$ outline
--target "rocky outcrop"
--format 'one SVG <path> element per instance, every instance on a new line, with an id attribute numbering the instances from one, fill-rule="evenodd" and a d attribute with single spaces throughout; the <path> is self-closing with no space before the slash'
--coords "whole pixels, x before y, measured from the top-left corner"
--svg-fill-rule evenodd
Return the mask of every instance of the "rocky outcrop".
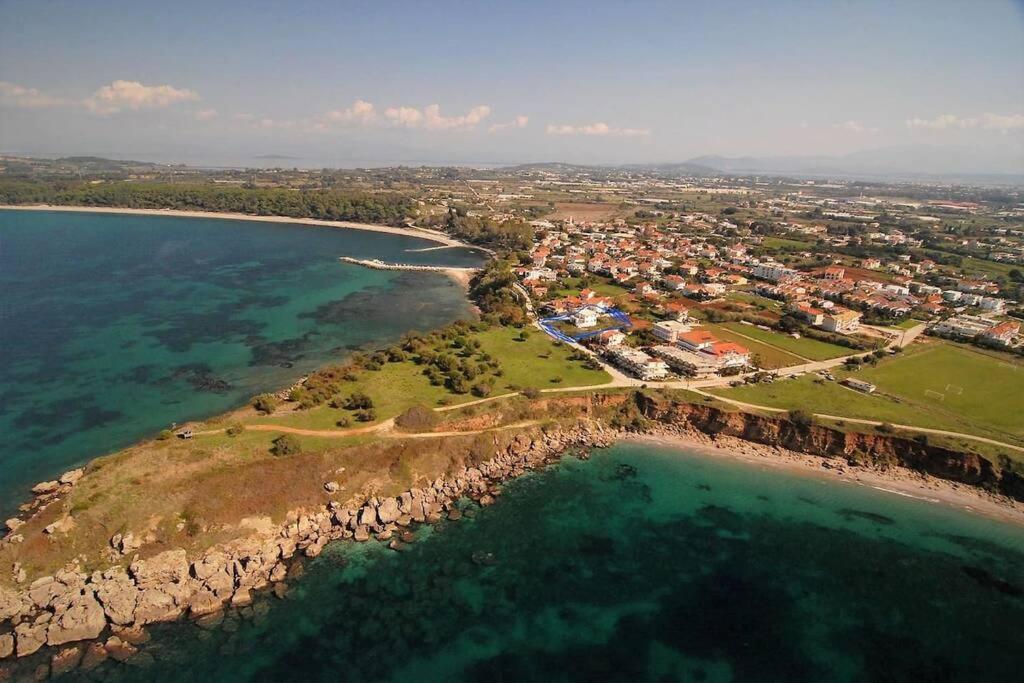
<path id="1" fill-rule="evenodd" d="M 129 657 L 146 638 L 141 626 L 178 619 L 185 614 L 205 620 L 227 606 L 242 608 L 253 604 L 254 592 L 275 583 L 280 589 L 289 572 L 287 562 L 298 554 L 315 558 L 331 540 L 342 539 L 367 540 L 375 536 L 383 541 L 398 535 L 391 546 L 400 550 L 411 537 L 402 528 L 414 523 L 437 521 L 446 512 L 457 518 L 456 500 L 465 495 L 485 505 L 494 502 L 498 483 L 550 462 L 572 446 L 609 445 L 614 435 L 597 425 L 588 424 L 569 430 L 552 430 L 534 434 L 521 434 L 489 460 L 478 465 L 462 467 L 423 486 L 386 497 L 373 497 L 357 505 L 345 506 L 335 501 L 319 509 L 290 512 L 283 527 L 261 527 L 254 536 L 213 548 L 191 563 L 184 549 L 174 549 L 132 560 L 127 570 L 118 566 L 88 575 L 70 570 L 34 580 L 22 593 L 0 589 L 0 620 L 10 620 L 14 633 L 0 633 L 0 656 L 29 656 L 47 645 L 57 647 L 114 633 L 103 643 L 73 649 L 65 647 L 53 655 L 51 666 L 94 668 L 108 657 L 119 660 Z M 110 540 L 115 555 L 138 548 L 133 536 L 125 534 Z"/>
<path id="2" fill-rule="evenodd" d="M 61 594 L 54 602 L 54 615 L 48 626 L 46 640 L 48 645 L 60 645 L 66 643 L 95 638 L 106 628 L 107 622 L 103 607 L 96 598 L 92 588 L 82 586 Z"/>

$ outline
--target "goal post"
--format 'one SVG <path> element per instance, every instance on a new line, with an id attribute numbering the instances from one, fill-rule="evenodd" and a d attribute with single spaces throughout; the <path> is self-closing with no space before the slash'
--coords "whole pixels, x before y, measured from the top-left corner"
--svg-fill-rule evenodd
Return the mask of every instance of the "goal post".
<path id="1" fill-rule="evenodd" d="M 945 394 L 943 393 L 932 390 L 928 390 L 926 389 L 924 393 L 926 397 L 936 399 L 940 401 L 944 401 Z"/>

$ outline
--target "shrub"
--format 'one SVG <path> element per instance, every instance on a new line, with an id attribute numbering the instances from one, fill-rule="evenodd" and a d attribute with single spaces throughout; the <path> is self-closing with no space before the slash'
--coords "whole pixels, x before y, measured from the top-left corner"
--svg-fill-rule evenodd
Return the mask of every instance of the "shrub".
<path id="1" fill-rule="evenodd" d="M 373 401 L 369 396 L 362 392 L 355 392 L 346 399 L 343 403 L 343 408 L 350 410 L 364 410 L 373 408 Z"/>
<path id="2" fill-rule="evenodd" d="M 885 433 L 890 433 L 894 431 L 893 427 L 890 423 L 884 422 L 879 425 L 876 428 L 877 431 Z"/>
<path id="3" fill-rule="evenodd" d="M 162 441 L 171 439 L 174 435 L 172 431 L 168 429 L 163 429 L 165 430 L 161 430 L 157 436 L 157 439 Z"/>
<path id="4" fill-rule="evenodd" d="M 265 414 L 270 414 L 274 412 L 279 403 L 278 399 L 274 396 L 270 394 L 262 394 L 255 397 L 252 401 L 252 405 L 256 410 Z"/>
<path id="5" fill-rule="evenodd" d="M 364 422 L 371 422 L 377 419 L 377 416 L 375 410 L 371 408 L 364 410 L 362 410 L 356 413 L 355 417 L 357 421 Z"/>
<path id="6" fill-rule="evenodd" d="M 798 409 L 788 411 L 787 416 L 790 422 L 800 427 L 805 428 L 809 427 L 812 423 L 813 419 L 811 415 L 805 411 Z"/>
<path id="7" fill-rule="evenodd" d="M 272 441 L 272 446 L 270 451 L 274 456 L 283 457 L 299 453 L 301 450 L 301 445 L 295 437 L 287 434 L 278 437 Z"/>
<path id="8" fill-rule="evenodd" d="M 433 410 L 421 405 L 416 405 L 411 407 L 394 419 L 396 426 L 403 430 L 414 431 L 427 431 L 433 428 L 437 421 L 438 415 Z"/>
<path id="9" fill-rule="evenodd" d="M 347 417 L 343 417 L 336 421 L 335 426 L 342 428 L 346 428 L 350 426 L 350 421 Z"/>
<path id="10" fill-rule="evenodd" d="M 473 386 L 471 391 L 474 395 L 482 398 L 488 396 L 491 392 L 492 387 L 489 383 L 483 382 L 479 382 Z"/>
<path id="11" fill-rule="evenodd" d="M 229 437 L 235 437 L 239 435 L 244 432 L 245 428 L 241 423 L 233 423 L 227 427 L 225 431 Z"/>
<path id="12" fill-rule="evenodd" d="M 538 398 L 540 395 L 540 391 L 536 388 L 532 387 L 528 387 L 521 390 L 522 395 L 531 400 Z"/>

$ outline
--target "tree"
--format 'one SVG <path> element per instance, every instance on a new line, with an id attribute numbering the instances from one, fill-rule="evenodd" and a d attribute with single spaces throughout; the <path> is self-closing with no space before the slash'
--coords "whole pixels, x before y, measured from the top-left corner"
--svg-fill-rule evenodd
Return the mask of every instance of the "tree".
<path id="1" fill-rule="evenodd" d="M 295 437 L 291 435 L 286 434 L 278 437 L 272 441 L 271 453 L 275 456 L 282 457 L 292 455 L 301 452 L 301 445 Z"/>

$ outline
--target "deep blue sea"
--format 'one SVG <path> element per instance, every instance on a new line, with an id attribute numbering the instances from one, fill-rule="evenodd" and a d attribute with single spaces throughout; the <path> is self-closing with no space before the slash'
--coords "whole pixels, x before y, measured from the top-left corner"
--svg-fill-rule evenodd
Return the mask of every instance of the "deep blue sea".
<path id="1" fill-rule="evenodd" d="M 705 682 L 1020 681 L 1024 661 L 1024 535 L 1021 528 L 943 506 L 820 477 L 648 444 L 620 444 L 583 462 L 572 458 L 509 484 L 496 504 L 458 521 L 423 529 L 409 551 L 394 552 L 377 543 L 336 543 L 310 564 L 285 599 L 266 597 L 209 632 L 187 622 L 155 628 L 144 658 L 131 666 L 111 665 L 101 676 L 134 681 L 456 681 Z"/>
<path id="2" fill-rule="evenodd" d="M 226 411 L 262 391 L 286 386 L 302 374 L 361 346 L 377 347 L 411 329 L 429 329 L 470 314 L 463 290 L 442 274 L 377 271 L 338 262 L 342 255 L 426 264 L 479 265 L 479 251 L 459 248 L 420 252 L 407 251 L 437 245 L 431 241 L 372 232 L 215 219 L 0 210 L 0 514 L 7 514 L 27 498 L 30 485 L 161 430 L 170 424 Z"/>

